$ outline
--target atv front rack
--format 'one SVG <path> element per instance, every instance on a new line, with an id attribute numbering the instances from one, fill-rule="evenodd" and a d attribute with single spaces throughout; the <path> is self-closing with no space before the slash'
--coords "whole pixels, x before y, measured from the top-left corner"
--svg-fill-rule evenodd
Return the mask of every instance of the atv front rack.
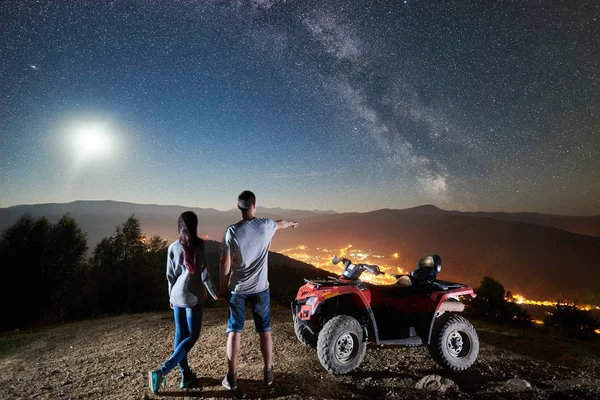
<path id="1" fill-rule="evenodd" d="M 359 280 L 349 281 L 340 280 L 340 279 L 332 277 L 328 277 L 330 278 L 327 280 L 314 280 L 304 279 L 305 283 L 310 283 L 314 285 L 318 288 L 322 287 L 323 286 L 346 286 L 355 285 L 361 282 Z"/>

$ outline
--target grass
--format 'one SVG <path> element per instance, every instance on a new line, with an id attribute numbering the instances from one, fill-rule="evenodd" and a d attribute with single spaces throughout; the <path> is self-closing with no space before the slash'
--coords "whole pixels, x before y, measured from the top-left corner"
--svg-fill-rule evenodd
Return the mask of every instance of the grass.
<path id="1" fill-rule="evenodd" d="M 4 357 L 15 354 L 35 344 L 47 336 L 48 335 L 42 332 L 28 331 L 30 332 L 9 332 L 0 334 L 0 357 Z"/>

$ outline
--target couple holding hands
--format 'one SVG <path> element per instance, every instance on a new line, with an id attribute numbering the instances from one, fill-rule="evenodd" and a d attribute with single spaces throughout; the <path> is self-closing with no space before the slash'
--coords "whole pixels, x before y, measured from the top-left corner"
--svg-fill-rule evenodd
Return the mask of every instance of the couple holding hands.
<path id="1" fill-rule="evenodd" d="M 244 191 L 238 197 L 238 207 L 242 214 L 242 220 L 228 227 L 224 235 L 220 260 L 220 291 L 216 291 L 209 272 L 204 242 L 197 235 L 198 218 L 192 211 L 183 212 L 178 220 L 179 239 L 168 247 L 167 276 L 170 302 L 174 312 L 175 328 L 174 352 L 160 368 L 149 372 L 149 385 L 152 392 L 156 394 L 162 384 L 166 385 L 166 375 L 178 365 L 181 373 L 181 388 L 192 387 L 197 377 L 188 364 L 187 355 L 199 338 L 202 322 L 203 303 L 209 293 L 214 299 L 229 301 L 229 314 L 227 326 L 227 348 L 228 370 L 221 384 L 228 390 L 237 390 L 237 368 L 241 345 L 241 335 L 244 325 L 247 305 L 251 306 L 256 330 L 259 334 L 261 350 L 264 362 L 264 383 L 270 387 L 274 381 L 273 360 L 273 346 L 270 321 L 270 298 L 268 278 L 268 254 L 272 238 L 277 230 L 298 226 L 297 222 L 279 221 L 255 217 L 256 197 L 251 191 Z"/>

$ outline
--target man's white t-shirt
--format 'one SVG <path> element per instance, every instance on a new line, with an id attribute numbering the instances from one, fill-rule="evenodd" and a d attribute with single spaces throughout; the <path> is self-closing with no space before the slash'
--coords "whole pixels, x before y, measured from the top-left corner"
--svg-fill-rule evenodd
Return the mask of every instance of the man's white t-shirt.
<path id="1" fill-rule="evenodd" d="M 231 256 L 231 272 L 228 287 L 231 293 L 244 294 L 260 293 L 269 287 L 268 276 L 268 253 L 270 248 L 271 240 L 277 229 L 277 223 L 271 219 L 255 218 L 251 220 L 242 220 L 228 227 L 223 238 L 223 251 L 228 251 Z"/>

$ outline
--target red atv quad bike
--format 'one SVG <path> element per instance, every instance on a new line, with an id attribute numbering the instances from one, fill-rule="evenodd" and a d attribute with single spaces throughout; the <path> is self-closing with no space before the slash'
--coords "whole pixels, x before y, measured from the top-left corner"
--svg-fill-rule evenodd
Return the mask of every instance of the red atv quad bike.
<path id="1" fill-rule="evenodd" d="M 303 344 L 316 349 L 318 357 L 324 368 L 335 374 L 346 374 L 358 368 L 365 355 L 367 342 L 371 341 L 379 345 L 401 345 L 409 347 L 427 345 L 430 353 L 435 361 L 445 368 L 457 372 L 467 369 L 475 362 L 479 349 L 479 341 L 476 331 L 469 321 L 457 313 L 464 311 L 464 306 L 459 300 L 459 296 L 475 296 L 473 289 L 467 285 L 435 279 L 441 270 L 441 258 L 436 255 L 428 255 L 419 260 L 418 268 L 409 275 L 392 275 L 398 279 L 395 285 L 377 285 L 364 282 L 359 279 L 364 270 L 375 275 L 383 274 L 377 265 L 355 264 L 348 259 L 333 257 L 333 264 L 343 263 L 344 267 L 341 277 L 318 281 L 305 280 L 306 284 L 300 288 L 292 305 L 293 318 L 297 337 Z"/>

